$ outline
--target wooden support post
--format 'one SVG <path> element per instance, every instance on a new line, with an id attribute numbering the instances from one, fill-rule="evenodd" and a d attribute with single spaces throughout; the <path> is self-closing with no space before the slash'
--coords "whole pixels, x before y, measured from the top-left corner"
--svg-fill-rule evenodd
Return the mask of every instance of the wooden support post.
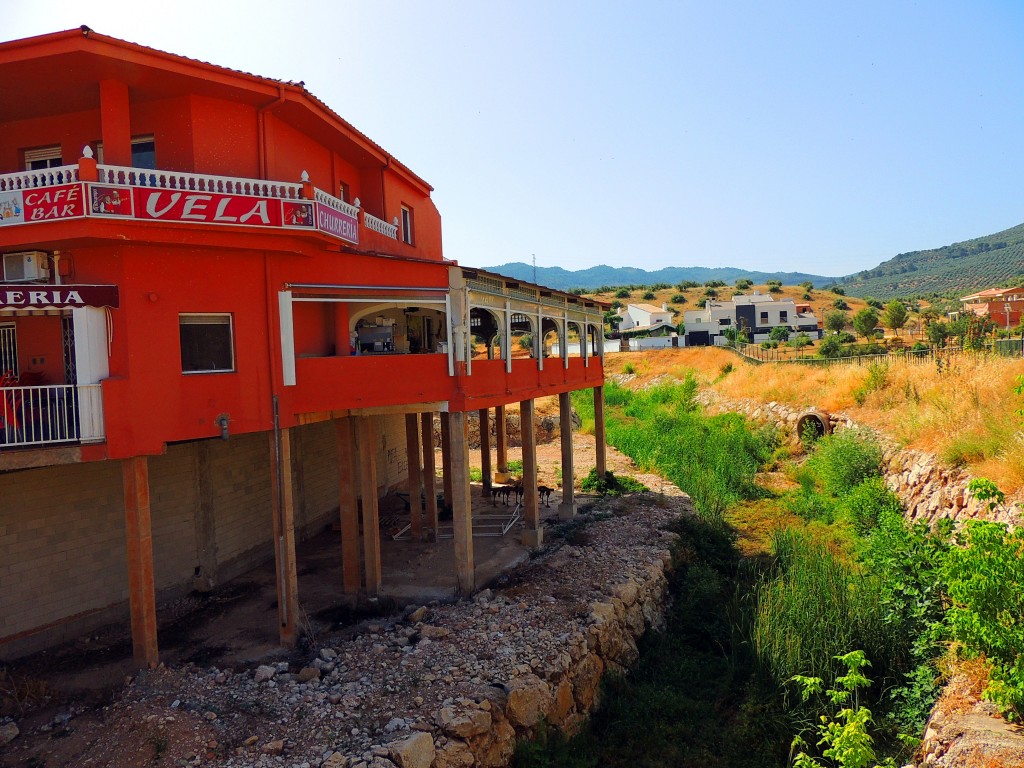
<path id="1" fill-rule="evenodd" d="M 378 508 L 376 458 L 376 431 L 373 416 L 358 417 L 358 433 L 363 531 L 363 547 L 365 566 L 365 582 L 367 595 L 374 596 L 379 595 L 382 579 L 380 553 L 379 511 Z"/>
<path id="2" fill-rule="evenodd" d="M 451 510 L 453 502 L 452 497 L 451 458 L 451 437 L 450 416 L 449 412 L 440 412 L 441 435 L 443 492 L 444 506 L 446 510 Z"/>
<path id="3" fill-rule="evenodd" d="M 159 662 L 158 655 L 151 517 L 147 456 L 137 456 L 122 461 L 122 474 L 125 515 L 125 528 L 133 657 L 135 664 L 141 667 L 155 668 Z"/>
<path id="4" fill-rule="evenodd" d="M 488 499 L 491 493 L 492 483 L 489 430 L 489 409 L 484 408 L 479 410 L 481 464 L 482 486 L 481 494 L 484 499 Z"/>
<path id="5" fill-rule="evenodd" d="M 451 448 L 450 458 L 455 561 L 459 595 L 468 596 L 475 590 L 475 575 L 472 528 L 472 517 L 469 474 L 468 421 L 464 412 L 449 413 Z"/>
<path id="6" fill-rule="evenodd" d="M 424 496 L 426 504 L 426 526 L 429 530 L 428 535 L 436 540 L 438 531 L 439 515 L 437 500 L 435 454 L 433 438 L 433 414 L 428 412 L 421 415 L 421 437 L 423 456 L 423 478 Z"/>
<path id="7" fill-rule="evenodd" d="M 574 459 L 572 433 L 572 414 L 570 393 L 564 392 L 559 394 L 559 403 L 562 481 L 562 499 L 558 507 L 558 515 L 560 519 L 571 519 L 576 515 L 577 509 L 574 494 Z"/>
<path id="8" fill-rule="evenodd" d="M 292 646 L 297 638 L 298 615 L 299 611 L 294 529 L 294 505 L 292 489 L 293 482 L 291 452 L 291 429 L 287 428 L 269 432 L 271 464 L 272 507 L 276 582 L 278 603 L 279 637 L 282 646 Z"/>
<path id="9" fill-rule="evenodd" d="M 335 420 L 336 445 L 338 458 L 339 504 L 339 519 L 341 535 L 342 585 L 344 593 L 348 595 L 357 595 L 361 585 L 361 563 L 357 482 L 354 446 L 353 421 L 351 417 L 343 417 Z"/>
<path id="10" fill-rule="evenodd" d="M 594 425 L 596 471 L 599 479 L 603 480 L 607 472 L 607 459 L 603 386 L 593 387 L 595 427 Z"/>
<path id="11" fill-rule="evenodd" d="M 408 498 L 410 510 L 410 528 L 411 536 L 418 541 L 423 537 L 423 511 L 422 480 L 419 417 L 414 413 L 405 416 L 406 426 L 407 459 L 408 469 Z"/>
<path id="12" fill-rule="evenodd" d="M 540 523 L 539 502 L 537 486 L 536 435 L 534 417 L 534 400 L 520 402 L 520 420 L 522 441 L 524 505 L 524 528 L 521 543 L 532 548 L 539 548 L 543 542 L 543 530 Z"/>
<path id="13" fill-rule="evenodd" d="M 504 404 L 495 407 L 496 456 L 496 472 L 504 474 L 508 474 L 508 460 L 507 455 L 508 447 L 506 413 Z"/>

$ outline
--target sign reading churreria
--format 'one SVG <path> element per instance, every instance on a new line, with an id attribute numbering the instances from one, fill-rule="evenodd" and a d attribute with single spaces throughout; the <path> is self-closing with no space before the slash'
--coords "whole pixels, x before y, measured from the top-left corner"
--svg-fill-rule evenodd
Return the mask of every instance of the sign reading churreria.
<path id="1" fill-rule="evenodd" d="M 316 206 L 316 225 L 319 230 L 355 244 L 359 243 L 359 234 L 358 219 L 354 216 L 342 212 L 322 203 L 318 202 Z"/>
<path id="2" fill-rule="evenodd" d="M 60 285 L 0 284 L 0 309 L 80 308 L 85 307 L 106 307 L 117 308 L 119 304 L 119 294 L 117 285 Z"/>

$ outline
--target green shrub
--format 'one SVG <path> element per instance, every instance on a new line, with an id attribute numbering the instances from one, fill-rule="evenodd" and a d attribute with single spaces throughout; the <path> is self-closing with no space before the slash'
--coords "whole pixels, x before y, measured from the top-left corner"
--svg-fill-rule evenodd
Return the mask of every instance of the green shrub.
<path id="1" fill-rule="evenodd" d="M 685 295 L 681 293 L 677 293 L 672 295 L 670 299 L 671 303 L 678 304 L 684 304 L 687 300 Z"/>
<path id="2" fill-rule="evenodd" d="M 958 540 L 962 547 L 951 548 L 944 571 L 953 605 L 948 612 L 948 620 L 953 634 L 972 654 L 984 654 L 992 665 L 989 683 L 984 695 L 998 705 L 1010 719 L 1020 719 L 1024 713 L 1024 617 L 1024 528 L 1009 531 L 1006 525 L 989 521 L 969 521 Z"/>
<path id="3" fill-rule="evenodd" d="M 873 435 L 865 430 L 859 429 L 847 429 L 822 437 L 815 445 L 814 451 L 807 463 L 809 468 L 815 473 L 825 490 L 834 496 L 843 496 L 866 479 L 879 475 L 882 454 L 881 449 Z"/>
<path id="4" fill-rule="evenodd" d="M 626 476 L 616 477 L 612 471 L 606 471 L 604 479 L 599 477 L 596 468 L 592 468 L 588 475 L 581 481 L 580 490 L 587 493 L 594 493 L 604 496 L 619 496 L 631 493 L 637 493 L 648 491 L 647 487 L 632 477 Z"/>
<path id="5" fill-rule="evenodd" d="M 656 294 L 652 291 L 647 291 L 642 294 L 643 300 L 648 301 L 656 299 Z"/>
<path id="6" fill-rule="evenodd" d="M 636 370 L 634 366 L 630 363 L 628 363 L 623 366 L 622 373 L 629 375 L 635 374 Z"/>
<path id="7" fill-rule="evenodd" d="M 838 500 L 839 515 L 850 522 L 858 534 L 862 535 L 866 534 L 876 527 L 880 515 L 889 512 L 902 515 L 902 505 L 898 497 L 887 488 L 882 477 L 869 477 L 861 482 Z"/>
<path id="8" fill-rule="evenodd" d="M 629 290 L 621 289 L 615 292 L 615 297 L 619 299 L 630 298 L 631 295 Z"/>

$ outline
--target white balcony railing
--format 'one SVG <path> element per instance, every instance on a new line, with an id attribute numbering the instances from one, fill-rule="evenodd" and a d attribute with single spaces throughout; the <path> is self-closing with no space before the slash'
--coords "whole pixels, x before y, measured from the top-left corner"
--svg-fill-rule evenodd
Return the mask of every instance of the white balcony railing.
<path id="1" fill-rule="evenodd" d="M 35 446 L 74 442 L 95 442 L 104 440 L 101 384 L 84 385 L 59 385 L 0 387 L 0 450 L 7 447 Z"/>
<path id="2" fill-rule="evenodd" d="M 51 168 L 0 174 L 0 192 L 32 189 L 73 183 L 79 180 L 79 166 L 75 164 Z"/>
<path id="3" fill-rule="evenodd" d="M 364 211 L 363 214 L 363 223 L 368 229 L 396 240 L 398 236 L 398 223 L 389 223 L 370 214 Z"/>
<path id="4" fill-rule="evenodd" d="M 359 210 L 359 201 L 357 197 L 354 205 L 346 202 L 329 194 L 318 188 L 314 188 L 314 198 L 316 202 L 323 204 L 340 212 L 358 219 Z"/>
<path id="5" fill-rule="evenodd" d="M 302 183 L 295 183 L 203 174 L 143 169 L 121 166 L 97 165 L 98 175 L 100 183 L 119 185 L 148 187 L 175 190 L 284 199 L 301 199 Z"/>

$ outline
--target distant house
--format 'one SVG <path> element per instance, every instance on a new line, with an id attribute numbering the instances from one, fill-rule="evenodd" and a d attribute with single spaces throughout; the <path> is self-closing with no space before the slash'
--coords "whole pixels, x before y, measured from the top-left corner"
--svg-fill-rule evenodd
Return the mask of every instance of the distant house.
<path id="1" fill-rule="evenodd" d="M 1024 286 L 1015 288 L 993 288 L 978 292 L 961 298 L 962 311 L 974 314 L 980 317 L 988 317 L 998 326 L 1004 328 L 1012 328 L 1019 324 L 1024 310 Z"/>
<path id="2" fill-rule="evenodd" d="M 717 301 L 709 299 L 703 309 L 685 311 L 684 317 L 685 346 L 723 345 L 726 341 L 724 331 L 729 328 L 743 329 L 753 342 L 766 341 L 773 327 L 784 326 L 794 333 L 804 332 L 813 339 L 821 339 L 821 333 L 817 318 L 807 304 L 797 304 L 791 299 L 775 300 L 772 295 L 756 293 L 735 296 L 729 301 Z"/>
<path id="3" fill-rule="evenodd" d="M 667 335 L 676 331 L 672 318 L 673 313 L 665 303 L 660 308 L 650 304 L 628 304 L 627 306 L 619 309 L 618 314 L 620 319 L 618 328 L 621 333 L 632 335 Z"/>

